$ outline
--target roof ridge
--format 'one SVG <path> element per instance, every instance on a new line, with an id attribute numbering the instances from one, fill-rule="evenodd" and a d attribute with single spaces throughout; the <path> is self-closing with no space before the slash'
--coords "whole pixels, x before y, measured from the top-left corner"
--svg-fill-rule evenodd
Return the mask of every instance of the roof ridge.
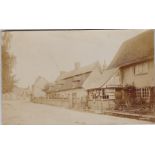
<path id="1" fill-rule="evenodd" d="M 60 80 L 70 77 L 82 74 L 89 72 L 91 71 L 89 70 L 92 70 L 97 66 L 99 62 L 98 61 L 94 62 L 94 63 L 83 66 L 82 66 L 78 69 L 74 69 L 70 71 L 66 71 L 62 76 L 63 77 L 58 80 Z M 92 68 L 85 71 L 81 72 L 83 73 L 77 73 L 80 72 L 83 68 L 83 70 L 88 68 L 88 67 Z M 68 75 L 71 74 L 73 75 Z"/>

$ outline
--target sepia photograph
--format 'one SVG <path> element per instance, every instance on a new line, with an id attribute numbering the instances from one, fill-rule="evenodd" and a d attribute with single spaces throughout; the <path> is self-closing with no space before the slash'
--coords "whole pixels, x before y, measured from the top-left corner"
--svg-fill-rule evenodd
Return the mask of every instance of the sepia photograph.
<path id="1" fill-rule="evenodd" d="M 155 51 L 155 22 L 154 18 L 155 12 L 154 5 L 154 1 L 116 0 L 77 0 L 49 0 L 45 1 L 39 0 L 35 1 L 29 0 L 24 1 L 14 0 L 15 1 L 2 0 L 0 12 L 0 122 L 0 138 L 1 154 L 8 155 L 12 154 L 21 155 L 42 155 L 60 155 L 64 154 L 71 155 L 125 155 L 132 155 L 133 153 L 137 155 L 155 155 L 154 143 L 155 139 Z"/>
<path id="2" fill-rule="evenodd" d="M 153 124 L 155 123 L 155 74 L 154 51 L 154 30 L 146 29 L 102 29 L 95 30 L 79 29 L 56 30 L 52 29 L 50 30 L 5 30 L 1 31 L 2 86 L 2 124 L 7 125 L 98 125 Z"/>

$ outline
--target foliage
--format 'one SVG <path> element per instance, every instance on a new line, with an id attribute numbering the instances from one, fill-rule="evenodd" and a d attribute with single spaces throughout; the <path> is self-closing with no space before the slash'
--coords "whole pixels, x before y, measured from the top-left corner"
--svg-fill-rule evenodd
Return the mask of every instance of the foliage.
<path id="1" fill-rule="evenodd" d="M 12 70 L 15 64 L 15 57 L 14 55 L 9 53 L 10 41 L 10 33 L 6 32 L 4 32 L 2 45 L 1 49 L 2 49 L 1 57 L 2 55 L 2 92 L 5 93 L 11 92 L 14 87 L 16 82 L 15 77 L 12 72 Z"/>

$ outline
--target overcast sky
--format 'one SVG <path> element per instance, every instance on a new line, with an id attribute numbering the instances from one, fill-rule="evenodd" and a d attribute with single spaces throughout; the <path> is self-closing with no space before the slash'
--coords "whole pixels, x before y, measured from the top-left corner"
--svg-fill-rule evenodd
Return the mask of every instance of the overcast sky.
<path id="1" fill-rule="evenodd" d="M 74 62 L 80 62 L 81 66 L 88 65 L 97 61 L 99 61 L 103 66 L 104 59 L 108 65 L 118 50 L 122 42 L 140 33 L 145 30 L 75 30 L 73 31 L 20 31 L 12 32 L 10 52 L 14 53 L 16 57 L 16 64 L 14 69 L 14 73 L 19 81 L 18 82 L 18 86 L 24 87 L 31 86 L 32 84 L 38 76 L 42 76 L 50 82 L 54 81 L 59 74 L 60 71 L 68 71 L 74 69 Z"/>

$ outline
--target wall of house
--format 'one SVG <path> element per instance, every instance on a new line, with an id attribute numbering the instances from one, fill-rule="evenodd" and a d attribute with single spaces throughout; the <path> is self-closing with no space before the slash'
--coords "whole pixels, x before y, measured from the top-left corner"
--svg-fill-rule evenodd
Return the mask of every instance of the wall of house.
<path id="1" fill-rule="evenodd" d="M 32 88 L 32 96 L 35 97 L 45 97 L 46 95 L 46 94 L 43 90 L 48 83 L 47 81 L 41 78 L 37 80 L 36 81 L 33 85 Z"/>
<path id="2" fill-rule="evenodd" d="M 45 97 L 46 95 L 46 93 L 42 91 L 42 88 L 34 87 L 33 86 L 32 96 L 35 97 Z"/>
<path id="3" fill-rule="evenodd" d="M 152 60 L 145 62 L 145 66 L 144 63 L 142 63 L 131 65 L 127 67 L 122 68 L 121 70 L 122 74 L 122 78 L 123 86 L 128 85 L 126 84 L 131 85 L 133 85 L 138 88 L 146 87 L 155 86 L 154 79 L 154 73 L 155 75 L 154 68 L 154 64 L 153 60 Z M 146 71 L 145 72 L 140 74 L 135 73 L 137 72 L 137 68 L 144 68 L 142 69 Z M 137 64 L 138 66 L 136 69 Z M 146 67 L 147 65 L 147 69 Z"/>
<path id="4" fill-rule="evenodd" d="M 75 97 L 79 98 L 87 96 L 87 91 L 85 89 L 81 88 L 77 89 L 75 89 L 63 91 L 60 91 L 56 94 L 61 94 L 59 95 L 63 97 L 64 96 L 68 96 L 72 97 L 72 94 L 74 96 L 75 94 Z"/>

